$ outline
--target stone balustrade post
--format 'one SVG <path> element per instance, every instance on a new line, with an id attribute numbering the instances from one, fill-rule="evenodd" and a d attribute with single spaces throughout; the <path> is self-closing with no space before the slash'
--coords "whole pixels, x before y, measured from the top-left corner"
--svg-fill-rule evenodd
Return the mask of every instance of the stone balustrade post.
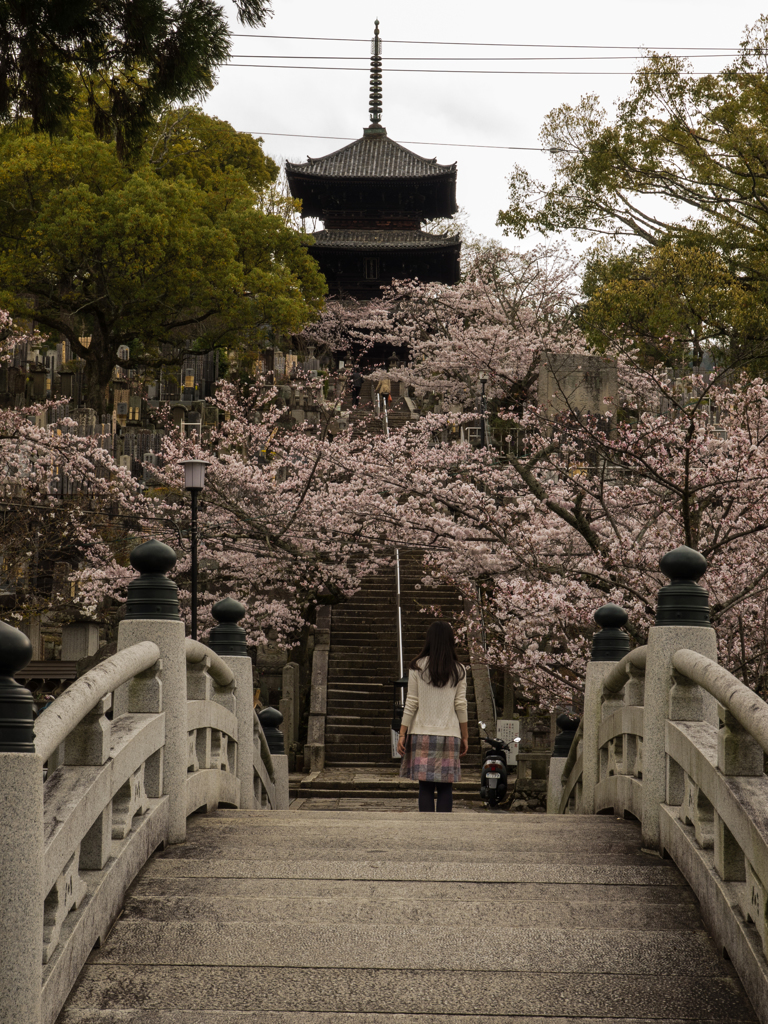
<path id="1" fill-rule="evenodd" d="M 256 794 L 254 784 L 253 674 L 252 660 L 248 655 L 245 630 L 236 624 L 244 617 L 246 610 L 242 604 L 232 598 L 226 598 L 213 605 L 212 612 L 217 624 L 209 633 L 208 646 L 223 659 L 232 671 L 235 678 L 233 687 L 238 728 L 236 773 L 240 783 L 240 808 L 253 809 L 256 805 Z"/>
<path id="2" fill-rule="evenodd" d="M 288 808 L 289 802 L 289 783 L 288 760 L 285 750 L 283 735 L 279 729 L 282 719 L 280 711 L 272 707 L 267 707 L 257 714 L 262 727 L 270 752 L 275 778 L 276 810 L 284 810 Z"/>
<path id="3" fill-rule="evenodd" d="M 547 813 L 558 814 L 564 786 L 563 772 L 581 719 L 576 715 L 565 712 L 556 717 L 556 725 L 561 731 L 556 737 L 549 765 L 549 775 L 547 793 Z"/>
<path id="4" fill-rule="evenodd" d="M 697 582 L 707 569 L 707 562 L 702 554 L 682 545 L 660 560 L 661 571 L 672 581 L 659 591 L 656 622 L 648 631 L 644 718 L 642 817 L 643 843 L 648 849 L 660 849 L 660 805 L 667 802 L 678 803 L 680 780 L 674 766 L 668 771 L 665 743 L 666 721 L 671 712 L 679 720 L 686 713 L 717 727 L 717 702 L 708 694 L 691 694 L 683 682 L 672 695 L 676 680 L 671 658 L 675 651 L 688 648 L 717 662 L 716 635 L 709 623 L 708 593 Z"/>
<path id="5" fill-rule="evenodd" d="M 593 639 L 591 658 L 586 671 L 583 728 L 582 760 L 583 768 L 581 809 L 584 814 L 595 814 L 595 788 L 599 780 L 599 758 L 598 735 L 603 713 L 602 697 L 604 681 L 612 669 L 630 650 L 629 637 L 623 628 L 628 620 L 628 614 L 616 604 L 608 604 L 595 611 L 594 618 L 601 629 Z"/>
<path id="6" fill-rule="evenodd" d="M 169 797 L 168 843 L 181 843 L 186 839 L 187 801 L 186 789 L 188 753 L 187 702 L 187 683 L 184 625 L 180 617 L 177 586 L 164 575 L 176 564 L 176 553 L 169 547 L 154 539 L 135 547 L 130 556 L 131 564 L 141 575 L 128 585 L 127 612 L 118 629 L 118 651 L 149 639 L 159 647 L 162 666 L 159 707 L 165 714 L 165 741 L 162 763 L 162 792 Z M 115 692 L 114 718 L 128 711 L 131 691 L 130 683 Z"/>
<path id="7" fill-rule="evenodd" d="M 43 792 L 43 763 L 35 751 L 33 724 L 33 699 L 29 691 L 13 679 L 14 674 L 31 660 L 32 645 L 24 633 L 0 621 L 0 795 L 0 891 L 2 903 L 2 928 L 0 934 L 0 1024 L 40 1024 L 42 987 L 44 879 Z"/>

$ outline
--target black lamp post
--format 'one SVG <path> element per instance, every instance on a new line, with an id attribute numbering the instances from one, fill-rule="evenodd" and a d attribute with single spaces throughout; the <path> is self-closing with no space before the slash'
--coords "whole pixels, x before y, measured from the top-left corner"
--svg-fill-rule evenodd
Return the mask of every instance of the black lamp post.
<path id="1" fill-rule="evenodd" d="M 184 467 L 185 483 L 185 489 L 189 490 L 191 495 L 191 624 L 190 635 L 193 640 L 197 640 L 197 611 L 198 589 L 198 528 L 197 519 L 198 507 L 197 503 L 198 495 L 205 485 L 205 470 L 210 463 L 203 460 L 189 459 L 179 463 Z"/>
<path id="2" fill-rule="evenodd" d="M 479 378 L 481 385 L 481 425 L 480 446 L 484 448 L 487 446 L 486 429 L 486 385 L 488 378 L 488 373 L 482 370 L 479 374 Z"/>

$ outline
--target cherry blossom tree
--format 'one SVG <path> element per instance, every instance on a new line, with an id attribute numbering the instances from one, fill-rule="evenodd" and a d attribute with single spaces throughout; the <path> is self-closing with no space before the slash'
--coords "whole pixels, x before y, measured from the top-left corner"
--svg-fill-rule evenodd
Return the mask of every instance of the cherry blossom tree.
<path id="1" fill-rule="evenodd" d="M 707 578 L 723 661 L 754 687 L 765 687 L 766 580 L 764 535 L 768 496 L 766 445 L 768 387 L 760 380 L 729 384 L 719 376 L 671 378 L 667 369 L 644 370 L 628 352 L 617 367 L 614 393 L 605 396 L 600 408 L 584 409 L 563 391 L 554 407 L 540 404 L 539 373 L 544 358 L 559 353 L 586 360 L 591 357 L 569 316 L 568 291 L 571 271 L 543 249 L 520 260 L 507 256 L 501 266 L 513 267 L 508 278 L 484 270 L 454 288 L 413 284 L 399 288 L 390 327 L 411 355 L 408 366 L 397 374 L 423 393 L 444 396 L 437 410 L 388 439 L 372 443 L 364 462 L 373 493 L 386 493 L 391 534 L 426 551 L 425 566 L 435 579 L 452 581 L 470 598 L 484 592 L 491 640 L 489 656 L 515 673 L 525 685 L 551 704 L 567 700 L 582 678 L 596 607 L 609 600 L 625 605 L 630 615 L 630 630 L 639 642 L 652 621 L 658 589 L 665 581 L 657 569 L 660 556 L 682 542 L 700 549 L 711 562 Z M 488 395 L 505 441 L 497 448 L 478 449 L 457 440 L 459 425 L 477 421 L 477 375 L 482 368 L 488 375 Z M 532 270 L 528 279 L 518 271 L 521 265 Z"/>
<path id="2" fill-rule="evenodd" d="M 355 439 L 347 433 L 341 441 L 333 441 L 329 429 L 336 415 L 335 405 L 324 401 L 320 388 L 313 384 L 320 420 L 310 425 L 297 426 L 274 401 L 277 389 L 264 385 L 242 386 L 221 384 L 215 403 L 221 413 L 220 423 L 201 438 L 172 431 L 164 439 L 155 486 L 145 491 L 128 489 L 118 497 L 122 512 L 175 547 L 189 520 L 188 500 L 184 491 L 181 459 L 198 458 L 209 461 L 199 520 L 199 556 L 201 569 L 200 620 L 203 627 L 213 625 L 207 609 L 226 594 L 233 594 L 247 606 L 246 626 L 251 643 L 263 643 L 272 638 L 285 647 L 295 643 L 315 604 L 337 602 L 357 589 L 361 579 L 389 560 L 385 535 L 375 524 L 349 513 L 360 507 L 360 494 L 367 486 L 366 479 L 343 468 L 355 459 Z M 118 565 L 110 545 L 84 533 L 81 538 L 88 562 L 76 574 L 81 601 L 93 602 L 108 594 L 119 601 L 133 572 Z M 188 615 L 190 554 L 185 541 L 173 574 L 180 584 L 183 610 Z M 337 460 L 336 449 L 343 445 L 347 457 Z"/>

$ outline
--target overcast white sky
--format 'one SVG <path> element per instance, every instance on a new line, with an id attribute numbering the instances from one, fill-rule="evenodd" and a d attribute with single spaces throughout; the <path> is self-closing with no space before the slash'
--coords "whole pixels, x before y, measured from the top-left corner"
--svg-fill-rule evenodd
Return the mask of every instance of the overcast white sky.
<path id="1" fill-rule="evenodd" d="M 547 0 L 475 0 L 431 2 L 420 0 L 273 0 L 274 17 L 251 37 L 236 37 L 231 63 L 270 67 L 227 66 L 220 70 L 219 83 L 206 101 L 206 109 L 241 130 L 263 134 L 266 151 L 279 161 L 321 156 L 347 144 L 341 139 L 283 137 L 269 133 L 357 138 L 368 123 L 369 42 L 377 16 L 384 45 L 383 123 L 391 137 L 424 156 L 458 164 L 457 202 L 467 210 L 471 231 L 500 238 L 494 219 L 505 204 L 505 180 L 514 161 L 523 164 L 536 176 L 548 177 L 549 156 L 539 152 L 462 148 L 459 144 L 536 147 L 543 118 L 551 108 L 594 91 L 609 109 L 626 91 L 640 53 L 629 48 L 648 48 L 688 54 L 707 47 L 711 55 L 694 57 L 695 70 L 717 71 L 728 61 L 746 26 L 768 9 L 768 0 Z M 470 68 L 546 72 L 534 74 L 465 74 Z M 448 45 L 428 43 L 515 43 L 516 47 Z M 341 42 L 267 36 L 331 37 L 363 41 Z M 440 73 L 394 71 L 404 67 L 443 69 Z M 235 32 L 254 31 L 233 23 Z M 345 67 L 359 70 L 327 70 L 323 67 Z"/>

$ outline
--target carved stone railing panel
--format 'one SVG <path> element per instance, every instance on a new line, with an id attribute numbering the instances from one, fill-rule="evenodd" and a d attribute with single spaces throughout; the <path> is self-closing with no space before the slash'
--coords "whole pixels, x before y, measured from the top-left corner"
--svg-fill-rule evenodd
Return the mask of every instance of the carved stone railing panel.
<path id="1" fill-rule="evenodd" d="M 21 898 L 10 909 L 14 939 L 6 944 L 5 976 L 9 969 L 21 983 L 0 987 L 0 1019 L 35 1024 L 53 1024 L 95 942 L 104 940 L 120 909 L 126 890 L 158 845 L 185 841 L 187 814 L 204 806 L 255 806 L 255 779 L 268 807 L 277 807 L 274 768 L 265 745 L 254 762 L 252 736 L 261 733 L 253 715 L 252 668 L 242 629 L 234 651 L 225 645 L 223 657 L 203 644 L 186 640 L 178 609 L 176 586 L 164 575 L 175 560 L 174 552 L 153 540 L 133 551 L 131 561 L 142 577 L 129 585 L 127 611 L 118 629 L 118 652 L 78 679 L 33 723 L 31 696 L 8 675 L 2 683 L 23 709 L 18 742 L 4 739 L 0 755 L 0 778 L 10 790 L 2 823 L 2 850 L 14 854 L 0 861 L 0 888 L 16 885 Z M 0 623 L 0 669 L 13 674 L 30 659 L 30 642 L 17 630 Z"/>

